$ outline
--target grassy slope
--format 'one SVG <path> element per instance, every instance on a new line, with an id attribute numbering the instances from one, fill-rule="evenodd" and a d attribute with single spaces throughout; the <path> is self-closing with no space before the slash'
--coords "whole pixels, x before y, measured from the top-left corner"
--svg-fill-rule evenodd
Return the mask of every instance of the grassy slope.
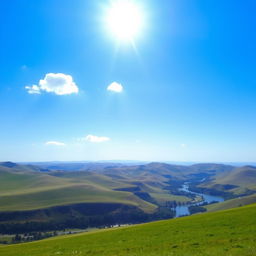
<path id="1" fill-rule="evenodd" d="M 51 173 L 51 176 L 55 177 L 54 176 L 62 178 L 67 179 L 75 183 L 87 182 L 88 183 L 100 185 L 100 186 L 110 188 L 112 189 L 129 186 L 126 183 L 117 179 L 113 179 L 107 176 L 91 172 L 85 171 L 72 171 L 74 172 L 58 171 L 60 172 L 55 172 Z"/>
<path id="2" fill-rule="evenodd" d="M 157 207 L 156 206 L 141 199 L 129 192 L 114 191 L 106 189 L 99 188 L 95 186 L 81 185 L 75 185 L 62 188 L 53 189 L 49 189 L 44 191 L 40 191 L 33 193 L 24 194 L 8 196 L 4 196 L 0 197 L 0 211 L 15 211 L 30 210 L 47 208 L 55 206 L 76 204 L 77 203 L 94 203 L 92 202 L 101 203 L 120 203 L 137 206 L 144 211 L 150 213 L 155 211 Z"/>
<path id="3" fill-rule="evenodd" d="M 86 171 L 72 172 L 55 172 L 50 174 L 38 172 L 38 167 L 19 165 L 12 163 L 0 164 L 0 211 L 17 210 L 24 210 L 44 208 L 57 205 L 62 205 L 83 202 L 121 202 L 126 203 L 129 199 L 129 203 L 137 205 L 142 209 L 148 211 L 153 211 L 155 206 L 142 200 L 128 192 L 113 191 L 111 189 L 131 187 L 139 187 L 142 192 L 149 193 L 152 198 L 160 204 L 164 204 L 165 202 L 174 200 L 182 202 L 190 200 L 183 196 L 174 196 L 164 189 L 169 175 L 182 177 L 184 171 L 187 171 L 188 167 L 166 165 L 168 164 L 154 163 L 143 166 L 138 166 L 122 167 L 111 169 L 105 169 L 101 172 L 96 173 Z M 113 174 L 118 176 L 113 178 Z"/>
<path id="4" fill-rule="evenodd" d="M 137 198 L 128 192 L 118 192 L 109 190 L 105 190 L 98 188 L 94 186 L 82 185 L 78 186 L 76 185 L 63 188 L 53 189 L 32 193 L 17 195 L 8 196 L 4 196 L 0 197 L 0 211 L 30 210 L 37 209 L 47 208 L 52 206 L 61 205 L 68 205 L 77 203 L 88 202 L 112 202 L 136 205 L 146 211 L 150 211 L 155 209 L 154 206 Z"/>
<path id="5" fill-rule="evenodd" d="M 59 205 L 67 205 L 86 202 L 102 202 L 121 203 L 135 205 L 147 212 L 153 212 L 157 207 L 141 199 L 140 199 L 129 192 L 113 191 L 110 188 L 121 184 L 113 181 L 111 184 L 111 179 L 102 175 L 96 175 L 92 174 L 82 178 L 77 176 L 77 180 L 73 178 L 66 178 L 51 176 L 44 173 L 35 172 L 31 170 L 12 169 L 0 166 L 0 211 L 30 210 L 35 209 L 46 208 Z M 105 186 L 102 185 L 106 181 Z"/>
<path id="6" fill-rule="evenodd" d="M 221 179 L 220 180 L 218 179 L 215 181 L 219 181 L 221 185 L 222 184 L 232 184 L 244 187 L 252 188 L 256 188 L 256 167 L 250 166 L 245 166 L 243 167 L 237 168 L 232 172 L 227 175 Z"/>
<path id="7" fill-rule="evenodd" d="M 65 256 L 75 255 L 88 256 L 112 256 L 116 255 L 121 256 L 172 256 L 191 256 L 195 255 L 208 256 L 223 256 L 221 255 L 238 256 L 244 255 L 251 256 L 256 255 L 256 204 L 248 206 L 214 213 L 201 214 L 188 217 L 139 225 L 113 230 L 108 230 L 92 233 L 61 237 L 31 243 L 5 246 L 0 247 L 0 254 L 7 256 L 38 256 L 62 255 Z"/>
<path id="8" fill-rule="evenodd" d="M 214 211 L 224 210 L 228 209 L 242 206 L 254 203 L 256 203 L 256 194 L 253 194 L 253 195 L 242 197 L 237 198 L 225 201 L 221 203 L 212 204 L 205 206 L 206 210 L 211 212 Z"/>
<path id="9" fill-rule="evenodd" d="M 13 173 L 0 171 L 0 192 L 1 196 L 6 195 L 13 195 L 33 192 L 51 189 L 52 188 L 64 187 L 70 185 L 70 182 L 64 181 L 66 180 L 57 179 L 54 177 L 49 177 L 48 175 L 44 175 L 31 173 Z"/>
<path id="10" fill-rule="evenodd" d="M 232 192 L 237 195 L 245 193 L 248 189 L 256 191 L 256 167 L 250 166 L 245 166 L 243 167 L 236 168 L 232 171 L 227 173 L 222 173 L 218 175 L 210 182 L 202 185 L 202 187 L 213 187 L 219 184 L 225 185 L 226 184 L 238 186 L 239 187 L 229 190 L 226 191 L 231 192 Z"/>
<path id="11" fill-rule="evenodd" d="M 166 201 L 170 201 L 187 202 L 189 201 L 192 200 L 187 197 L 183 196 L 173 195 L 169 193 L 149 193 L 151 197 L 155 199 L 156 200 L 158 204 L 163 205 L 164 205 Z"/>
<path id="12" fill-rule="evenodd" d="M 147 192 L 158 204 L 162 205 L 167 201 L 171 201 L 175 200 L 181 202 L 186 202 L 190 200 L 188 197 L 182 196 L 173 195 L 168 191 L 164 190 L 163 187 L 167 185 L 155 180 L 157 178 L 152 178 L 147 176 L 147 180 L 139 180 L 142 177 L 138 177 L 137 180 L 126 178 L 128 177 L 123 177 L 123 179 L 114 179 L 107 176 L 98 174 L 97 173 L 78 171 L 80 172 L 59 172 L 53 175 L 58 175 L 61 177 L 69 178 L 76 182 L 80 182 L 85 179 L 86 181 L 98 184 L 104 187 L 113 189 L 120 188 L 125 188 L 139 187 L 143 192 Z M 134 185 L 138 183 L 140 184 L 138 186 Z M 121 175 L 120 173 L 120 177 L 122 177 Z"/>

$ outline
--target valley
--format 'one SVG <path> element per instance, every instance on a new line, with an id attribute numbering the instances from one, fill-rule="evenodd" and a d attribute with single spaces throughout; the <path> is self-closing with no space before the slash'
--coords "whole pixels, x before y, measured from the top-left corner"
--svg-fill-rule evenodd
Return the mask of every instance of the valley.
<path id="1" fill-rule="evenodd" d="M 127 165 L 116 163 L 106 163 L 102 164 L 96 163 L 67 163 L 38 165 L 32 164 L 19 164 L 8 162 L 0 163 L 0 234 L 23 234 L 27 232 L 51 232 L 66 229 L 81 229 L 109 227 L 116 225 L 141 223 L 184 216 L 201 212 L 221 210 L 248 204 L 256 202 L 255 196 L 256 192 L 254 185 L 256 181 L 254 172 L 256 168 L 251 166 L 237 167 L 220 164 L 198 164 L 189 166 L 175 165 L 163 163 L 154 163 L 135 165 Z"/>

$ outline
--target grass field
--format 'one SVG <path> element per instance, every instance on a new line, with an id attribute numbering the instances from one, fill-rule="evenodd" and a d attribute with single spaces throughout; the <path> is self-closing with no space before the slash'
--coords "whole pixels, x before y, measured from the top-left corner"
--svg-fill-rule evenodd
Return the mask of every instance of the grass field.
<path id="1" fill-rule="evenodd" d="M 164 205 L 166 201 L 170 201 L 187 202 L 191 200 L 191 199 L 185 196 L 183 196 L 173 195 L 169 193 L 170 194 L 166 193 L 150 193 L 150 196 L 153 198 L 161 205 L 163 204 Z"/>
<path id="2" fill-rule="evenodd" d="M 146 212 L 153 212 L 157 207 L 149 203 L 138 198 L 132 194 L 128 192 L 114 191 L 90 185 L 76 185 L 67 187 L 54 189 L 49 189 L 45 191 L 33 192 L 26 194 L 19 194 L 7 196 L 0 196 L 0 211 L 12 211 L 19 210 L 17 211 L 40 209 L 47 208 L 58 205 L 68 205 L 78 203 L 87 203 L 92 202 L 103 203 L 105 202 L 120 203 L 137 206 Z"/>
<path id="3" fill-rule="evenodd" d="M 58 255 L 69 256 L 73 255 L 90 256 L 185 256 L 242 256 L 252 256 L 256 255 L 256 204 L 229 210 L 211 213 L 200 214 L 192 216 L 165 221 L 162 221 L 115 229 L 98 231 L 93 233 L 73 235 L 48 239 L 42 241 L 23 244 L 3 246 L 0 247 L 0 255 L 9 256 L 51 256 Z"/>

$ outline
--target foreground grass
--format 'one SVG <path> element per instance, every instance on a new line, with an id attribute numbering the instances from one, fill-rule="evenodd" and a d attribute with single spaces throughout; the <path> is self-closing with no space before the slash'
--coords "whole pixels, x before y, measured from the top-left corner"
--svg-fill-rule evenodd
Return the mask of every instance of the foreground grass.
<path id="1" fill-rule="evenodd" d="M 123 228 L 100 231 L 92 233 L 75 235 L 55 238 L 37 242 L 0 247 L 0 255 L 11 256 L 47 256 L 60 255 L 69 256 L 73 255 L 92 256 L 154 256 L 169 256 L 174 255 L 181 256 L 191 256 L 195 255 L 208 256 L 220 256 L 224 255 L 233 256 L 251 256 L 256 255 L 256 204 L 247 206 L 220 212 L 201 214 L 193 216 L 171 220 L 163 221 Z"/>

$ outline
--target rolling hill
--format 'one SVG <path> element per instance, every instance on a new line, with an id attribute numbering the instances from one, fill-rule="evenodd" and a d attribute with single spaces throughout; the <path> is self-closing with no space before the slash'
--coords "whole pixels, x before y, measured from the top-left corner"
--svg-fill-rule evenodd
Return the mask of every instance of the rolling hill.
<path id="1" fill-rule="evenodd" d="M 0 211 L 30 210 L 81 203 L 101 202 L 118 203 L 122 203 L 136 206 L 146 212 L 152 212 L 157 208 L 157 204 L 161 204 L 166 201 L 176 200 L 182 202 L 190 200 L 186 196 L 173 195 L 166 189 L 167 183 L 172 176 L 176 175 L 180 177 L 182 167 L 172 166 L 166 164 L 154 163 L 148 165 L 120 167 L 118 164 L 114 168 L 112 164 L 108 167 L 105 163 L 103 169 L 99 168 L 93 171 L 74 171 L 52 171 L 31 165 L 20 165 L 10 162 L 0 163 Z M 146 194 L 146 197 L 152 198 L 151 202 L 146 201 L 140 197 L 140 193 Z M 156 204 L 151 204 L 153 200 Z"/>
<path id="2" fill-rule="evenodd" d="M 8 166 L 4 163 L 0 165 L 0 211 L 19 211 L 40 209 L 63 205 L 70 205 L 80 203 L 92 203 L 90 202 L 103 203 L 120 203 L 137 206 L 146 212 L 153 212 L 157 207 L 137 197 L 133 193 L 128 192 L 112 190 L 112 188 L 126 186 L 123 183 L 111 180 L 109 177 L 103 175 L 90 173 L 87 172 L 75 173 L 71 176 L 65 177 L 61 177 L 50 175 L 46 172 L 39 172 L 36 167 L 24 166 L 8 163 Z"/>
<path id="3" fill-rule="evenodd" d="M 207 188 L 212 188 L 218 190 L 226 191 L 227 192 L 232 193 L 237 196 L 242 196 L 252 194 L 256 192 L 256 167 L 252 166 L 246 166 L 242 167 L 238 167 L 227 173 L 220 173 L 213 177 L 211 181 L 204 183 L 199 186 Z"/>
<path id="4" fill-rule="evenodd" d="M 171 205 L 177 204 L 182 205 L 192 200 L 191 194 L 178 190 L 184 182 L 190 182 L 192 189 L 204 189 L 205 194 L 218 192 L 220 196 L 227 194 L 230 198 L 242 195 L 254 194 L 255 178 L 255 167 L 249 166 L 236 168 L 228 165 L 214 164 L 199 164 L 188 166 L 173 165 L 162 163 L 153 163 L 138 165 L 130 165 L 126 166 L 118 164 L 95 164 L 69 164 L 66 168 L 64 163 L 59 165 L 55 164 L 52 170 L 48 169 L 44 166 L 22 165 L 9 162 L 0 163 L 0 225 L 8 232 L 15 232 L 15 224 L 23 224 L 29 221 L 21 230 L 29 230 L 40 222 L 46 226 L 38 228 L 49 229 L 50 222 L 54 222 L 53 226 L 70 227 L 79 227 L 79 223 L 85 226 L 92 225 L 97 226 L 105 224 L 101 219 L 101 209 L 105 207 L 109 211 L 104 218 L 111 224 L 115 223 L 115 218 L 119 219 L 119 223 L 135 223 L 164 218 L 169 218 L 175 215 Z M 239 205 L 238 203 L 227 203 L 216 207 L 220 209 L 225 209 Z M 125 212 L 135 213 L 133 219 L 126 218 Z M 93 212 L 97 219 L 92 221 L 93 215 L 85 215 L 89 212 Z M 210 206 L 206 209 L 214 209 L 215 206 Z M 247 202 L 254 202 L 252 198 Z M 70 220 L 75 218 L 75 223 Z M 73 169 L 76 165 L 78 170 Z M 63 170 L 58 169 L 63 166 Z"/>
<path id="5" fill-rule="evenodd" d="M 240 167 L 235 169 L 230 173 L 224 177 L 219 176 L 217 177 L 215 182 L 219 184 L 229 184 L 236 185 L 242 187 L 244 187 L 250 189 L 256 189 L 256 167 L 252 166 L 243 166 L 245 167 Z"/>

